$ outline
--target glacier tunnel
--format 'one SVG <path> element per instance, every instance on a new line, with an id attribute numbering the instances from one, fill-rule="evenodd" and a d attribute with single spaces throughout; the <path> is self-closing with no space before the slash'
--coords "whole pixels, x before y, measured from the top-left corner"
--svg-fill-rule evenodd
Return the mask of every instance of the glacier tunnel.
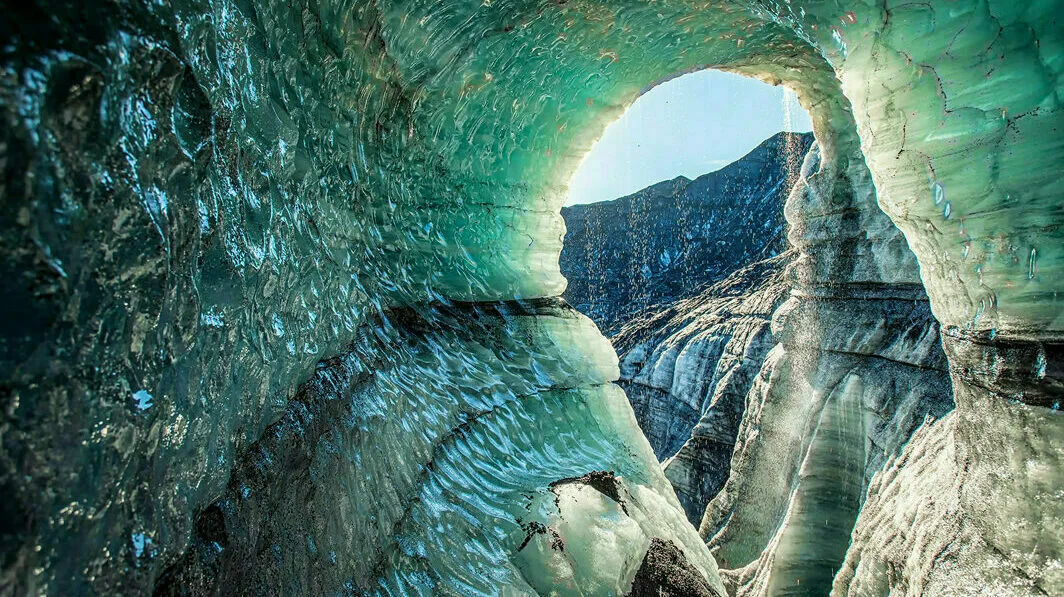
<path id="1" fill-rule="evenodd" d="M 0 437 L 2 594 L 205 595 L 1064 595 L 1064 261 L 1064 1 L 630 0 L 30 0 L 3 7 L 0 147 L 4 300 Z M 714 487 L 677 498 L 618 381 L 624 364 L 594 323 L 561 299 L 562 208 L 568 180 L 595 138 L 645 90 L 677 74 L 709 68 L 745 75 L 794 90 L 813 120 L 815 141 L 784 206 L 793 280 L 773 310 L 763 364 L 729 400 L 735 416 L 706 433 L 723 436 L 725 471 Z"/>

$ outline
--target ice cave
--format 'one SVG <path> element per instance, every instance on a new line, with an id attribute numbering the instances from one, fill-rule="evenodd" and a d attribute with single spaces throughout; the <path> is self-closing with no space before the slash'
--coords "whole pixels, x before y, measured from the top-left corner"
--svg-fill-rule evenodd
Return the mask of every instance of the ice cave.
<path id="1" fill-rule="evenodd" d="M 1064 591 L 1064 225 L 1064 0 L 377 0 L 31 0 L 5 3 L 1 17 L 0 264 L 4 293 L 0 353 L 0 595 L 211 595 L 1056 596 Z M 636 342 L 627 327 L 610 337 L 564 298 L 562 209 L 569 180 L 592 143 L 641 93 L 672 77 L 705 68 L 735 73 L 794 90 L 814 129 L 784 199 L 785 246 L 767 265 L 737 270 L 717 295 Z M 706 408 L 675 408 L 687 425 L 679 436 L 639 426 L 644 402 L 672 392 L 663 375 L 707 392 Z M 696 367 L 706 330 L 728 324 L 712 373 Z"/>

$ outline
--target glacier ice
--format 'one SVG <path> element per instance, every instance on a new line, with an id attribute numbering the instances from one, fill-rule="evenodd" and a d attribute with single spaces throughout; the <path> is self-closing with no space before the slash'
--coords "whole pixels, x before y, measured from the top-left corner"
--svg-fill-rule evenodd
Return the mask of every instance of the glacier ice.
<path id="1" fill-rule="evenodd" d="M 47 2 L 32 0 L 2 15 L 0 268 L 5 290 L 0 467 L 3 592 L 60 594 L 171 591 L 446 594 L 627 591 L 668 569 L 718 593 L 813 594 L 1053 594 L 1064 589 L 1062 372 L 1061 111 L 1064 3 L 942 0 L 919 3 L 821 0 L 663 1 L 216 0 Z M 644 89 L 674 74 L 703 68 L 728 70 L 790 87 L 813 118 L 819 153 L 784 208 L 797 261 L 791 295 L 772 318 L 773 347 L 751 389 L 737 439 L 727 481 L 696 534 L 618 388 L 615 353 L 591 322 L 557 300 L 567 284 L 558 271 L 565 183 L 597 135 Z M 624 505 L 591 486 L 556 481 L 611 471 Z M 942 413 L 950 388 L 957 408 Z"/>

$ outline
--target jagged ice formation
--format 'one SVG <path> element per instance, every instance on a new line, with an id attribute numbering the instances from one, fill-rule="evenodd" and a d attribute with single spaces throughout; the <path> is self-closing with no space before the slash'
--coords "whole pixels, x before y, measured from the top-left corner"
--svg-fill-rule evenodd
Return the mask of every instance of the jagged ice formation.
<path id="1" fill-rule="evenodd" d="M 421 593 L 623 592 L 677 575 L 704 593 L 813 594 L 1056 594 L 1064 587 L 1064 422 L 1058 411 L 1062 388 L 1061 232 L 1064 32 L 1061 1 L 935 0 L 926 3 L 807 1 L 676 2 L 187 0 L 164 3 L 94 1 L 6 6 L 3 18 L 0 259 L 7 303 L 0 350 L 4 373 L 0 452 L 2 587 L 16 593 L 235 591 Z M 690 526 L 618 389 L 614 352 L 589 321 L 554 299 L 566 286 L 558 271 L 565 183 L 589 145 L 641 90 L 677 73 L 710 66 L 790 85 L 813 117 L 819 152 L 786 205 L 797 257 L 795 289 L 773 318 L 774 346 L 747 402 L 727 485 L 708 507 L 701 528 L 728 581 Z M 957 408 L 918 430 L 906 447 L 870 443 L 885 422 L 913 423 L 891 404 L 920 404 L 933 389 L 909 370 L 935 375 L 939 329 Z M 893 325 L 919 309 L 925 291 L 935 324 Z"/>

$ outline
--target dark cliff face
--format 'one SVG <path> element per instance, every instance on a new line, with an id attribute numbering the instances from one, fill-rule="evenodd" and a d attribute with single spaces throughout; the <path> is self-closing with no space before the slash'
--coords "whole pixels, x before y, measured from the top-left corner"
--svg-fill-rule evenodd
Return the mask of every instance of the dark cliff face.
<path id="1" fill-rule="evenodd" d="M 804 156 L 812 142 L 812 134 L 776 133 L 742 158 L 720 170 L 689 180 L 684 177 L 658 183 L 633 194 L 612 201 L 567 207 L 561 210 L 568 230 L 560 260 L 561 270 L 569 282 L 564 298 L 595 321 L 607 335 L 614 335 L 625 321 L 648 308 L 691 296 L 751 261 L 775 255 L 785 248 L 785 222 L 782 208 Z"/>

